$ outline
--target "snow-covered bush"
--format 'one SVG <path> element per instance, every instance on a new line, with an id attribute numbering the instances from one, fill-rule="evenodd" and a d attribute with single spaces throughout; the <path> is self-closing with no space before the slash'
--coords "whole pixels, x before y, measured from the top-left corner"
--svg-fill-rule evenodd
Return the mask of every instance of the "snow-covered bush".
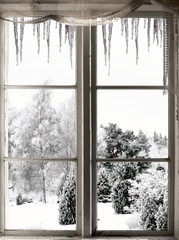
<path id="1" fill-rule="evenodd" d="M 21 192 L 19 195 L 18 193 L 18 196 L 16 198 L 16 204 L 18 205 L 22 205 L 23 204 L 23 200 Z"/>
<path id="2" fill-rule="evenodd" d="M 140 212 L 140 223 L 144 230 L 167 230 L 167 219 L 168 201 L 167 196 L 168 198 L 168 182 L 167 169 L 165 165 L 161 166 L 156 166 L 158 165 L 153 163 L 151 168 L 146 171 L 148 172 L 138 175 L 135 181 L 131 181 L 133 186 L 130 190 L 130 195 L 133 200 L 133 204 L 134 210 Z"/>
<path id="3" fill-rule="evenodd" d="M 32 203 L 33 202 L 32 198 L 24 197 L 23 197 L 21 193 L 17 195 L 16 199 L 16 203 L 17 205 L 21 205 L 25 203 Z"/>
<path id="4" fill-rule="evenodd" d="M 104 202 L 102 203 L 111 202 L 111 184 L 110 182 L 109 175 L 105 169 L 104 168 L 100 168 L 102 169 L 99 169 L 97 182 L 97 198 L 98 202 Z"/>
<path id="5" fill-rule="evenodd" d="M 117 214 L 123 214 L 130 213 L 129 208 L 131 204 L 131 202 L 129 194 L 129 189 L 131 188 L 131 184 L 130 181 L 126 180 L 119 179 L 117 180 L 116 180 L 113 187 L 111 196 L 112 204 L 112 205 L 114 209 Z"/>
<path id="6" fill-rule="evenodd" d="M 63 193 L 62 194 L 59 204 L 59 222 L 61 225 L 65 225 L 74 224 L 76 223 L 76 180 L 74 176 L 68 176 L 68 177 L 64 185 Z"/>

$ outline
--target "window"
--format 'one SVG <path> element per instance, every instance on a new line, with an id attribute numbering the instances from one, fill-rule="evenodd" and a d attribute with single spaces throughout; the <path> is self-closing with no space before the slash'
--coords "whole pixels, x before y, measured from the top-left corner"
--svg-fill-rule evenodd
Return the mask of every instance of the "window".
<path id="1" fill-rule="evenodd" d="M 128 40 L 128 54 L 126 54 L 126 45 L 125 38 L 119 35 L 121 28 L 124 27 L 122 21 L 113 24 L 111 47 L 110 63 L 110 69 L 104 67 L 104 63 L 101 58 L 102 48 L 101 27 L 98 27 L 97 52 L 97 82 L 96 86 L 97 104 L 97 157 L 96 161 L 97 175 L 97 232 L 104 231 L 109 234 L 109 230 L 123 231 L 126 230 L 163 231 L 168 229 L 168 168 L 170 168 L 170 164 L 168 156 L 168 94 L 163 95 L 163 47 L 157 47 L 157 44 L 152 45 L 150 51 L 146 48 L 148 41 L 146 31 L 148 30 L 141 25 L 147 20 L 140 18 L 138 42 L 141 54 L 136 65 L 135 41 Z M 132 29 L 132 23 L 133 19 L 126 19 L 128 28 Z M 131 39 L 131 33 L 128 29 L 128 39 Z M 151 19 L 152 26 L 155 19 Z"/>
<path id="2" fill-rule="evenodd" d="M 122 25 L 119 21 L 113 24 L 111 51 L 107 53 L 107 67 L 105 61 L 102 33 L 102 26 L 94 27 L 77 27 L 75 33 L 74 47 L 71 53 L 63 37 L 61 42 L 64 46 L 59 53 L 58 30 L 56 24 L 52 21 L 50 49 L 43 46 L 50 44 L 41 35 L 40 54 L 36 54 L 36 43 L 37 39 L 32 36 L 32 25 L 25 26 L 25 31 L 23 43 L 22 62 L 17 65 L 16 50 L 14 46 L 13 29 L 11 24 L 5 24 L 8 31 L 8 35 L 5 40 L 5 67 L 6 71 L 1 73 L 1 78 L 5 79 L 1 88 L 1 98 L 3 102 L 1 122 L 3 135 L 2 142 L 3 150 L 2 163 L 3 175 L 1 180 L 3 199 L 1 206 L 3 210 L 2 219 L 2 225 L 3 233 L 7 235 L 63 235 L 67 236 L 114 235 L 170 235 L 173 230 L 173 161 L 173 138 L 174 128 L 172 124 L 174 112 L 172 93 L 163 95 L 163 42 L 159 48 L 152 44 L 149 53 L 147 48 L 148 42 L 146 30 L 143 26 L 139 27 L 139 53 L 138 65 L 136 65 L 136 41 L 129 38 L 126 46 L 125 38 L 120 35 Z M 131 19 L 127 19 L 130 29 Z M 145 20 L 140 18 L 141 26 Z M 126 55 L 127 45 L 129 49 Z"/>
<path id="3" fill-rule="evenodd" d="M 46 38 L 39 46 L 41 53 L 37 55 L 36 40 L 32 34 L 32 25 L 25 26 L 24 33 L 23 46 L 24 50 L 22 54 L 23 61 L 17 64 L 16 53 L 14 46 L 13 24 L 9 24 L 8 51 L 6 58 L 7 76 L 4 84 L 5 110 L 5 129 L 4 133 L 6 137 L 5 145 L 5 180 L 7 183 L 5 187 L 5 229 L 8 231 L 26 230 L 71 231 L 76 231 L 76 195 L 77 189 L 76 185 L 77 163 L 77 138 L 76 87 L 75 67 L 70 66 L 75 65 L 76 59 L 76 53 L 74 48 L 72 54 L 71 63 L 69 49 L 67 43 L 60 54 L 57 38 L 58 32 L 55 28 L 55 22 L 51 22 L 52 26 L 52 34 L 50 51 L 47 55 L 46 48 Z M 50 59 L 48 63 L 47 59 L 48 54 Z"/>

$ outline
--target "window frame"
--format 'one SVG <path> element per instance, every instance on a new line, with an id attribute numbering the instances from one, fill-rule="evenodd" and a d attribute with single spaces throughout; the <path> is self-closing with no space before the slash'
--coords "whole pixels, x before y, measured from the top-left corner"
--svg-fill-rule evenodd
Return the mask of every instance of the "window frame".
<path id="1" fill-rule="evenodd" d="M 0 224 L 1 234 L 11 236 L 20 235 L 27 236 L 31 235 L 32 236 L 76 236 L 81 234 L 81 197 L 78 197 L 76 207 L 77 207 L 76 216 L 76 230 L 41 230 L 7 229 L 5 228 L 6 216 L 7 211 L 6 207 L 8 196 L 7 197 L 8 187 L 8 176 L 8 172 L 7 163 L 10 161 L 33 161 L 37 162 L 41 161 L 52 162 L 61 162 L 68 161 L 76 163 L 77 171 L 76 189 L 77 195 L 81 195 L 81 190 L 82 182 L 80 178 L 82 165 L 81 166 L 82 151 L 80 146 L 82 145 L 81 136 L 81 130 L 80 132 L 82 121 L 82 93 L 81 89 L 82 77 L 79 71 L 75 71 L 75 77 L 76 83 L 73 85 L 33 85 L 10 85 L 6 84 L 6 78 L 8 70 L 8 66 L 6 63 L 6 59 L 8 50 L 8 46 L 5 44 L 8 40 L 8 23 L 1 20 L 0 23 L 1 28 L 0 33 L 0 45 L 2 50 L 1 55 L 1 66 L 3 70 L 0 74 L 1 83 L 0 84 L 1 104 L 0 109 L 1 113 L 0 117 L 1 125 L 1 136 L 0 140 L 1 148 L 1 154 L 0 156 L 1 160 L 0 169 L 1 173 L 0 190 L 1 197 L 0 204 L 1 209 L 0 220 Z M 7 138 L 8 137 L 4 135 L 7 134 L 6 128 L 5 117 L 6 116 L 5 109 L 6 103 L 5 90 L 9 89 L 72 89 L 76 91 L 76 126 L 76 134 L 77 138 L 76 151 L 77 157 L 73 158 L 62 158 L 52 159 L 46 158 L 42 159 L 34 158 L 17 158 L 5 157 L 5 147 L 5 143 Z M 77 41 L 76 42 L 76 52 L 79 52 L 76 55 L 76 65 L 80 65 L 82 63 L 81 58 L 82 53 L 80 44 L 82 35 L 78 29 L 76 36 Z"/>
<path id="2" fill-rule="evenodd" d="M 164 231 L 133 230 L 97 230 L 97 166 L 96 168 L 98 162 L 135 162 L 142 161 L 139 159 L 113 159 L 113 160 L 105 158 L 101 159 L 96 157 L 96 145 L 97 141 L 96 137 L 97 127 L 97 90 L 100 89 L 114 90 L 118 89 L 123 90 L 147 90 L 156 90 L 160 89 L 163 90 L 163 86 L 150 86 L 132 85 L 125 86 L 101 85 L 97 86 L 97 35 L 97 31 L 96 27 L 92 27 L 92 40 L 92 61 L 91 65 L 92 79 L 92 98 L 91 102 L 92 110 L 92 146 L 93 150 L 92 157 L 92 174 L 93 178 L 92 185 L 93 190 L 92 203 L 92 229 L 93 235 L 98 236 L 151 236 L 164 236 L 173 235 L 174 229 L 174 173 L 175 151 L 175 111 L 175 98 L 174 94 L 170 90 L 168 93 L 168 158 L 148 158 L 144 161 L 153 162 L 168 162 L 168 226 L 168 230 Z M 171 86 L 174 86 L 174 48 L 171 46 L 174 46 L 174 40 L 170 38 L 170 59 L 169 59 L 171 66 L 169 69 L 169 73 L 168 89 L 171 89 Z M 128 17 L 138 17 L 142 18 L 149 17 L 161 17 L 161 14 L 157 13 L 148 13 L 148 14 L 135 12 Z M 174 30 L 173 25 L 173 16 L 171 15 L 169 16 L 170 32 L 170 36 L 172 35 Z"/>
<path id="3" fill-rule="evenodd" d="M 97 69 L 96 65 L 97 61 L 97 27 L 77 27 L 76 38 L 76 73 L 77 85 L 76 89 L 77 119 L 77 194 L 77 226 L 76 231 L 27 230 L 5 230 L 5 216 L 4 212 L 5 206 L 5 179 L 4 152 L 4 119 L 5 113 L 3 105 L 5 101 L 3 80 L 5 79 L 7 73 L 5 67 L 5 53 L 7 50 L 5 43 L 6 34 L 5 33 L 5 23 L 0 19 L 0 40 L 1 58 L 0 67 L 2 71 L 0 73 L 0 99 L 2 104 L 0 106 L 0 126 L 1 130 L 0 145 L 0 157 L 1 161 L 0 166 L 1 179 L 0 177 L 0 193 L 1 197 L 0 202 L 0 231 L 2 235 L 9 236 L 63 236 L 80 236 L 84 237 L 97 236 L 170 236 L 174 234 L 174 177 L 175 143 L 175 95 L 169 92 L 169 105 L 168 103 L 169 110 L 168 114 L 169 126 L 169 132 L 168 136 L 169 142 L 169 157 L 168 161 L 170 166 L 168 174 L 169 180 L 169 231 L 120 231 L 116 230 L 112 231 L 96 231 L 96 220 L 97 212 L 96 208 L 97 204 L 96 197 L 96 181 L 97 177 L 96 166 L 96 139 L 97 101 L 96 94 L 98 87 L 96 86 L 97 76 Z M 173 39 L 171 38 L 170 58 L 171 66 L 169 73 L 170 85 L 174 83 L 174 56 Z M 160 13 L 145 13 L 141 12 L 131 14 L 131 17 L 149 17 L 164 16 Z M 173 16 L 170 14 L 170 33 L 174 33 L 173 24 Z"/>

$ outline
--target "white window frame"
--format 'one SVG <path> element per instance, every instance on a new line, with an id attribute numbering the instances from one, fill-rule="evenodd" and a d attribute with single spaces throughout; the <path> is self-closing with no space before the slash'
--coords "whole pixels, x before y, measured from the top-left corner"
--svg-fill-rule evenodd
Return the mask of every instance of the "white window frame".
<path id="1" fill-rule="evenodd" d="M 172 92 L 168 92 L 168 153 L 168 158 L 146 158 L 142 161 L 151 162 L 168 162 L 168 187 L 169 191 L 168 196 L 168 230 L 164 231 L 158 231 L 136 230 L 97 230 L 97 188 L 96 190 L 97 182 L 97 166 L 96 168 L 98 162 L 138 162 L 142 159 L 125 159 L 97 158 L 96 150 L 97 136 L 96 138 L 97 126 L 97 89 L 116 90 L 163 90 L 163 85 L 157 86 L 139 86 L 141 85 L 116 86 L 110 85 L 106 86 L 102 85 L 98 86 L 96 85 L 97 81 L 97 32 L 96 27 L 92 27 L 92 35 L 91 33 L 92 41 L 92 59 L 91 63 L 92 81 L 91 93 L 92 95 L 91 99 L 92 113 L 92 149 L 93 147 L 92 156 L 92 187 L 93 191 L 92 202 L 92 229 L 93 235 L 100 236 L 161 236 L 166 236 L 173 235 L 174 231 L 174 174 L 175 152 L 175 97 Z M 172 64 L 174 61 L 174 40 L 170 38 L 170 60 L 171 66 L 169 69 L 169 77 L 168 90 L 174 85 L 174 64 Z M 146 14 L 141 12 L 139 15 L 136 11 L 135 13 L 131 14 L 131 17 L 138 17 L 142 18 L 149 17 L 164 17 L 159 13 L 150 13 Z M 171 37 L 174 31 L 173 26 L 173 18 L 170 14 L 170 31 Z"/>
<path id="2" fill-rule="evenodd" d="M 96 61 L 97 55 L 97 49 L 96 42 L 97 34 L 96 27 L 77 27 L 76 44 L 76 59 L 77 69 L 76 73 L 77 85 L 76 89 L 77 93 L 77 157 L 77 227 L 76 231 L 64 231 L 28 230 L 5 230 L 5 216 L 4 212 L 5 206 L 5 179 L 4 148 L 4 118 L 5 114 L 3 105 L 5 104 L 4 91 L 4 87 L 3 82 L 6 76 L 5 65 L 5 53 L 7 50 L 5 44 L 5 39 L 6 35 L 5 30 L 5 23 L 0 20 L 0 59 L 1 57 L 0 66 L 0 100 L 2 104 L 0 104 L 0 130 L 1 134 L 0 141 L 0 157 L 1 161 L 0 166 L 0 198 L 0 231 L 2 235 L 13 236 L 20 236 L 24 235 L 31 236 L 76 236 L 89 237 L 95 235 L 112 236 L 110 235 L 119 236 L 160 236 L 173 236 L 174 232 L 174 171 L 175 149 L 175 98 L 173 94 L 169 92 L 169 136 L 169 159 L 160 159 L 162 161 L 169 161 L 169 187 L 170 191 L 169 196 L 169 231 L 96 231 L 97 219 L 97 212 L 96 208 L 97 204 L 96 195 L 96 181 L 97 177 L 96 166 L 96 118 L 97 104 L 96 93 L 97 89 L 115 89 L 120 88 L 127 89 L 131 88 L 150 89 L 159 89 L 156 87 L 144 87 L 140 88 L 139 86 L 125 87 L 116 86 L 112 87 L 100 86 L 96 87 L 97 73 Z M 169 84 L 174 84 L 174 70 L 171 63 L 171 67 L 169 73 Z M 174 62 L 174 55 L 173 40 L 171 37 L 170 62 Z M 139 13 L 140 17 L 153 17 L 157 14 Z M 171 15 L 170 28 L 171 34 L 174 32 L 173 27 L 173 18 Z M 145 159 L 145 161 L 158 161 L 159 159 Z M 134 13 L 130 16 L 136 16 Z"/>

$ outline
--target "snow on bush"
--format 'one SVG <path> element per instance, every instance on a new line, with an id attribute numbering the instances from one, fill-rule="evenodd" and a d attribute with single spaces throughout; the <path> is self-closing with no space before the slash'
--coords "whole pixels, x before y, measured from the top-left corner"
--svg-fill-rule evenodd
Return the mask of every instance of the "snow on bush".
<path id="1" fill-rule="evenodd" d="M 74 176 L 70 176 L 72 177 L 68 177 L 64 185 L 63 192 L 60 200 L 59 207 L 59 224 L 64 225 L 75 224 L 76 222 L 76 180 Z"/>
<path id="2" fill-rule="evenodd" d="M 100 170 L 99 168 L 97 183 L 97 198 L 98 202 L 102 202 L 104 203 L 111 202 L 111 181 L 110 181 L 108 172 L 104 169 L 106 168 L 101 168 Z"/>
<path id="3" fill-rule="evenodd" d="M 124 214 L 129 213 L 129 209 L 131 202 L 129 198 L 129 190 L 131 187 L 131 183 L 127 180 L 124 181 L 121 179 L 115 181 L 112 191 L 112 197 L 111 195 L 112 201 L 112 205 L 114 209 L 117 214 Z"/>
<path id="4" fill-rule="evenodd" d="M 140 213 L 140 223 L 144 230 L 167 230 L 167 225 L 168 195 L 168 182 L 167 169 L 165 164 L 160 163 L 160 166 L 157 166 L 157 164 L 153 163 L 151 168 L 146 171 L 148 172 L 138 175 L 135 181 L 131 181 L 133 186 L 130 191 L 130 194 L 133 200 L 133 208 Z"/>

